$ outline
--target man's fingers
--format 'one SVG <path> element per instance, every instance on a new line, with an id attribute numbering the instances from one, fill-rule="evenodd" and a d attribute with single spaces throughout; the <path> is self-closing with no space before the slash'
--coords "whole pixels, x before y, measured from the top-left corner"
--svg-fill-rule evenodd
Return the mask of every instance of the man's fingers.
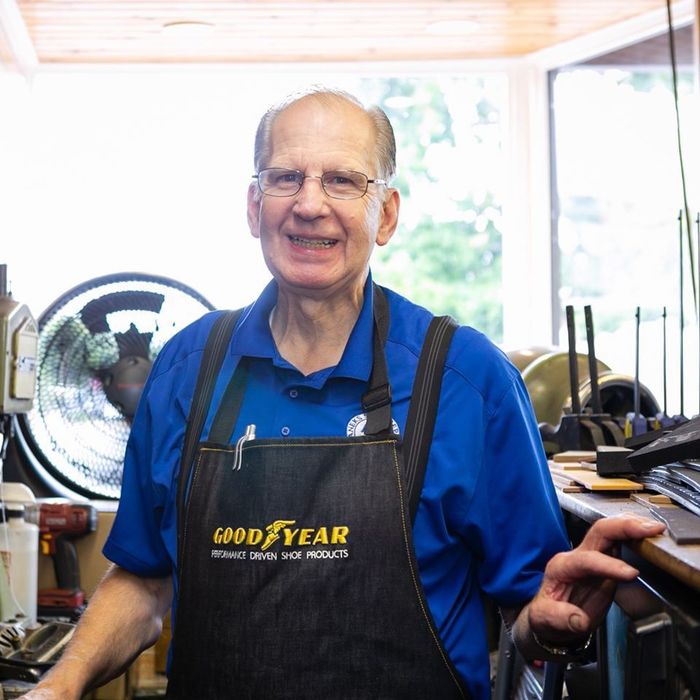
<path id="1" fill-rule="evenodd" d="M 540 590 L 528 607 L 528 615 L 531 629 L 549 640 L 572 639 L 591 630 L 603 617 L 613 597 L 616 582 L 633 580 L 638 574 L 637 570 L 623 561 L 608 554 L 618 542 L 641 539 L 661 534 L 666 527 L 657 521 L 633 516 L 629 517 L 604 518 L 593 524 L 579 546 L 571 551 L 557 554 L 547 564 Z"/>
<path id="2" fill-rule="evenodd" d="M 618 581 L 631 581 L 639 574 L 638 570 L 623 561 L 607 555 L 599 551 L 578 548 L 569 552 L 559 554 L 552 558 L 545 569 L 545 579 L 543 583 L 543 588 L 556 587 L 562 583 L 572 583 L 590 578 L 606 578 Z"/>
<path id="3" fill-rule="evenodd" d="M 579 547 L 583 549 L 602 551 L 607 551 L 617 542 L 627 540 L 636 540 L 661 534 L 665 529 L 665 525 L 658 521 L 631 515 L 603 518 L 595 522 L 587 532 Z"/>
<path id="4" fill-rule="evenodd" d="M 529 609 L 529 623 L 532 630 L 543 631 L 547 639 L 554 642 L 567 640 L 589 632 L 591 627 L 591 620 L 585 611 L 573 604 L 566 601 L 556 601 L 548 600 L 546 604 L 538 605 L 534 600 Z"/>
<path id="5" fill-rule="evenodd" d="M 609 579 L 596 579 L 593 581 L 573 586 L 568 597 L 569 602 L 574 604 L 581 608 L 585 608 L 590 614 L 597 610 L 606 610 L 614 596 L 617 584 L 616 580 Z"/>

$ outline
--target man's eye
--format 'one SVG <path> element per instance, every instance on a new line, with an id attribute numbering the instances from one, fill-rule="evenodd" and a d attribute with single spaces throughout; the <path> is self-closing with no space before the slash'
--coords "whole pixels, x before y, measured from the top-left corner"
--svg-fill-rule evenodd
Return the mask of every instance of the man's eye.
<path id="1" fill-rule="evenodd" d="M 298 182 L 298 174 L 293 172 L 284 172 L 278 174 L 275 178 L 275 184 L 292 184 Z"/>
<path id="2" fill-rule="evenodd" d="M 328 173 L 325 180 L 325 184 L 332 187 L 353 188 L 361 187 L 361 184 L 356 176 L 351 173 L 342 171 L 332 172 Z"/>

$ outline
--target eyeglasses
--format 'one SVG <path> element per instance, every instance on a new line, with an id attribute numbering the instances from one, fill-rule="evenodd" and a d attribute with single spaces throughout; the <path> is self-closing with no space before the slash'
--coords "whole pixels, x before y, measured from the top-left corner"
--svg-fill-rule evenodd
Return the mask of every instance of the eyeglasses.
<path id="1" fill-rule="evenodd" d="M 353 171 L 337 170 L 325 172 L 320 176 L 309 176 L 297 170 L 282 168 L 266 168 L 251 177 L 258 180 L 258 184 L 263 194 L 279 197 L 288 197 L 296 195 L 301 189 L 305 179 L 319 179 L 324 192 L 330 197 L 335 199 L 348 200 L 360 198 L 366 194 L 369 184 L 387 185 L 387 181 L 380 179 L 369 179 L 365 174 Z"/>

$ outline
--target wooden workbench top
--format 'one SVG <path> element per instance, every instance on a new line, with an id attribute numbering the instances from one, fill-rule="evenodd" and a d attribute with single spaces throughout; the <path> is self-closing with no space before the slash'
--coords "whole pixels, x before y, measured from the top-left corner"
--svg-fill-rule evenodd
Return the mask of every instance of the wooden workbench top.
<path id="1" fill-rule="evenodd" d="M 694 589 L 700 592 L 700 545 L 677 545 L 669 535 L 665 534 L 652 538 L 648 538 L 638 543 L 629 543 L 630 548 L 652 563 Z M 556 490 L 560 505 L 563 509 L 591 523 L 602 517 L 618 516 L 628 513 L 653 518 L 647 507 L 631 499 L 627 493 L 617 495 L 585 492 L 581 493 L 565 493 L 558 487 Z"/>

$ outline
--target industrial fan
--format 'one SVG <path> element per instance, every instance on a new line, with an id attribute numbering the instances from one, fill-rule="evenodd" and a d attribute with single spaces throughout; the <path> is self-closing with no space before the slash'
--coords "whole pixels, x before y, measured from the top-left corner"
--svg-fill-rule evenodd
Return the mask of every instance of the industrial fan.
<path id="1" fill-rule="evenodd" d="M 73 288 L 53 303 L 39 319 L 39 340 L 36 395 L 33 409 L 19 419 L 18 441 L 40 477 L 63 495 L 77 495 L 101 498 L 118 498 L 120 493 L 124 453 L 132 419 L 144 384 L 154 359 L 164 344 L 175 332 L 213 308 L 206 299 L 186 285 L 167 278 L 140 273 L 121 273 L 92 279 Z"/>

